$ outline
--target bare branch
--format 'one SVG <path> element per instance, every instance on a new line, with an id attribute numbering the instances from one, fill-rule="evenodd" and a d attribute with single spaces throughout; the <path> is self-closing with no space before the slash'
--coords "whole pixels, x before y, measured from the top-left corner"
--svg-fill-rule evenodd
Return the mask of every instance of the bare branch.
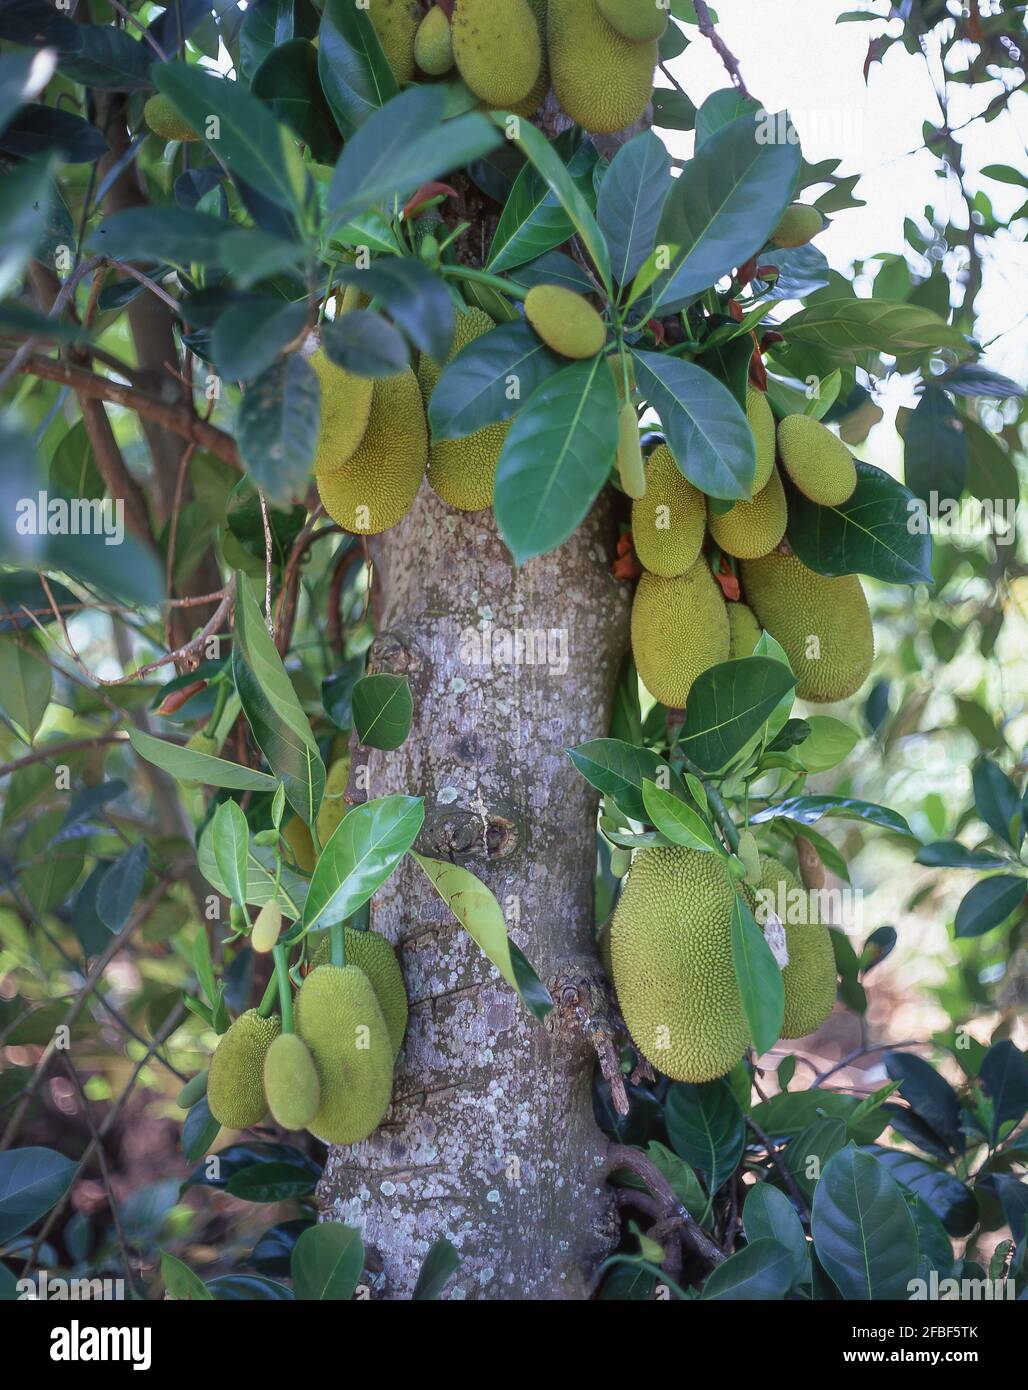
<path id="1" fill-rule="evenodd" d="M 699 30 L 709 41 L 719 56 L 734 85 L 741 95 L 748 98 L 751 96 L 744 81 L 738 61 L 718 33 L 705 0 L 694 0 L 694 6 L 697 17 Z"/>

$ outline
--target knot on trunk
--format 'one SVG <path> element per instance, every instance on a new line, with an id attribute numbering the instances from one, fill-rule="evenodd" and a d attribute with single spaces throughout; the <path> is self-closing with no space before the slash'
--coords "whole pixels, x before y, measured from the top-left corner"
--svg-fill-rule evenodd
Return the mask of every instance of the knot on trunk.
<path id="1" fill-rule="evenodd" d="M 437 806 L 427 812 L 425 822 L 418 839 L 418 852 L 457 864 L 473 860 L 496 861 L 509 858 L 518 850 L 522 837 L 523 827 L 515 812 L 507 806 L 469 810 L 451 806 Z"/>
<path id="2" fill-rule="evenodd" d="M 395 630 L 380 633 L 375 638 L 368 651 L 367 674 L 388 674 L 407 677 L 412 685 L 423 669 L 424 663 L 414 640 L 408 634 Z"/>

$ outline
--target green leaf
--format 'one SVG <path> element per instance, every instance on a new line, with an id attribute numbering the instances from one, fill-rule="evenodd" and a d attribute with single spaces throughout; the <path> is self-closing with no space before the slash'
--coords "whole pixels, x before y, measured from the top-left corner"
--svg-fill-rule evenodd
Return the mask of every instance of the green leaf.
<path id="1" fill-rule="evenodd" d="M 30 570 L 13 571 L 0 572 L 0 634 L 36 627 L 33 618 L 45 625 L 55 620 L 38 574 Z M 65 586 L 50 578 L 49 587 L 58 606 L 75 605 L 79 599 Z"/>
<path id="2" fill-rule="evenodd" d="M 755 123 L 762 110 L 759 102 L 742 94 L 734 87 L 716 90 L 703 102 L 698 111 L 696 125 L 696 147 L 700 148 L 704 144 L 723 127 L 729 125 L 745 114 Z M 689 22 L 696 23 L 694 14 Z"/>
<path id="3" fill-rule="evenodd" d="M 410 348 L 403 336 L 390 322 L 379 314 L 364 310 L 351 310 L 337 320 L 324 322 L 321 331 L 321 342 L 329 359 L 337 365 L 355 374 L 375 378 L 394 376 L 406 370 L 410 364 Z"/>
<path id="4" fill-rule="evenodd" d="M 346 1302 L 352 1299 L 364 1268 L 364 1245 L 359 1231 L 338 1221 L 322 1221 L 319 1225 L 307 1227 L 293 1247 L 291 1269 L 296 1297 L 309 1302 L 322 1302 L 327 1299 Z"/>
<path id="5" fill-rule="evenodd" d="M 131 744 L 137 754 L 181 781 L 201 782 L 205 785 L 237 790 L 274 791 L 277 785 L 276 779 L 266 774 L 243 766 L 158 739 L 131 726 L 128 733 Z"/>
<path id="6" fill-rule="evenodd" d="M 285 303 L 269 297 L 251 298 L 247 297 L 232 304 L 219 316 L 211 332 L 210 341 L 211 355 L 221 374 L 228 380 L 249 381 L 270 369 L 279 355 L 298 335 L 304 327 L 307 317 L 306 302 Z"/>
<path id="7" fill-rule="evenodd" d="M 818 1259 L 845 1299 L 855 1301 L 909 1299 L 911 1282 L 918 1274 L 916 1227 L 900 1188 L 882 1164 L 869 1154 L 849 1147 L 836 1154 L 827 1165 L 814 1195 L 811 1224 Z"/>
<path id="8" fill-rule="evenodd" d="M 648 820 L 643 795 L 643 782 L 648 779 L 664 789 L 673 788 L 680 796 L 686 793 L 681 780 L 668 764 L 649 748 L 635 746 L 613 738 L 593 740 L 566 751 L 574 765 L 592 786 L 613 798 L 624 815 L 639 822 Z"/>
<path id="9" fill-rule="evenodd" d="M 1028 1109 L 1028 1058 L 1008 1039 L 1003 1039 L 990 1047 L 982 1060 L 979 1070 L 979 1077 L 991 1101 L 992 1115 L 991 1142 L 995 1145 L 1004 1126 L 1010 1122 L 1018 1124 Z"/>
<path id="10" fill-rule="evenodd" d="M 944 1143 L 954 1153 L 962 1153 L 966 1146 L 966 1138 L 961 1128 L 961 1108 L 954 1088 L 926 1061 L 911 1052 L 886 1052 L 883 1060 L 889 1077 L 899 1082 L 899 1093 L 908 1103 L 913 1111 Z"/>
<path id="11" fill-rule="evenodd" d="M 161 206 L 146 206 L 130 208 L 106 218 L 91 235 L 90 242 L 96 250 L 115 259 L 148 263 L 163 262 L 188 270 L 191 264 L 216 265 L 220 263 L 221 242 L 227 225 L 223 220 L 198 211 L 173 205 Z"/>
<path id="12" fill-rule="evenodd" d="M 260 607 L 246 576 L 238 575 L 235 617 L 235 639 L 232 656 L 233 674 L 243 709 L 258 744 L 278 778 L 285 787 L 287 799 L 307 825 L 314 824 L 325 786 L 325 768 L 309 723 L 265 623 Z"/>
<path id="13" fill-rule="evenodd" d="M 885 582 L 911 585 L 932 582 L 932 543 L 927 517 L 915 519 L 916 501 L 908 490 L 883 471 L 857 459 L 857 489 L 848 501 L 836 507 L 821 506 L 810 501 L 787 481 L 789 516 L 788 538 L 796 554 L 807 567 L 830 577 L 855 573 L 865 574 Z"/>
<path id="14" fill-rule="evenodd" d="M 362 746 L 386 750 L 396 749 L 404 743 L 410 732 L 413 715 L 413 702 L 408 680 L 404 677 L 387 674 L 379 674 L 361 677 L 354 685 L 352 699 L 353 723 Z"/>
<path id="15" fill-rule="evenodd" d="M 45 715 L 52 694 L 52 674 L 34 637 L 25 636 L 21 638 L 9 637 L 0 639 L 0 706 L 20 728 L 31 743 Z"/>
<path id="16" fill-rule="evenodd" d="M 914 858 L 914 864 L 925 864 L 934 869 L 997 869 L 1002 867 L 1004 861 L 996 854 L 992 854 L 988 849 L 969 849 L 955 840 L 933 840 L 931 844 L 919 849 Z"/>
<path id="17" fill-rule="evenodd" d="M 669 446 L 683 475 L 706 495 L 727 500 L 749 499 L 756 467 L 755 440 L 739 403 L 725 385 L 704 368 L 669 355 L 632 350 L 639 390 L 660 415 Z"/>
<path id="18" fill-rule="evenodd" d="M 213 1296 L 199 1276 L 183 1262 L 166 1251 L 161 1251 L 161 1276 L 167 1298 L 176 1301 L 213 1301 Z"/>
<path id="19" fill-rule="evenodd" d="M 687 306 L 695 296 L 709 288 L 734 267 L 742 265 L 766 243 L 793 196 L 801 165 L 801 152 L 796 142 L 761 141 L 752 115 L 745 114 L 716 130 L 700 145 L 675 182 L 664 207 L 657 240 L 678 249 L 667 272 L 655 284 L 650 314 L 663 317 Z"/>
<path id="20" fill-rule="evenodd" d="M 695 105 L 685 92 L 668 88 L 659 88 L 654 90 L 652 101 L 653 109 L 653 123 L 655 127 L 679 131 L 688 131 L 693 130 L 697 113 Z"/>
<path id="21" fill-rule="evenodd" d="M 327 927 L 344 920 L 356 912 L 391 875 L 420 832 L 424 819 L 424 798 L 395 795 L 368 802 L 349 811 L 324 847 L 317 863 L 304 904 L 303 924 L 306 931 Z"/>
<path id="22" fill-rule="evenodd" d="M 116 860 L 105 873 L 98 886 L 95 904 L 97 914 L 108 929 L 116 935 L 124 929 L 142 890 L 150 852 L 144 840 L 140 840 Z"/>
<path id="23" fill-rule="evenodd" d="M 864 351 L 878 351 L 892 355 L 921 350 L 930 351 L 948 347 L 968 350 L 968 339 L 956 327 L 949 325 L 931 310 L 915 304 L 872 299 L 824 299 L 792 316 L 778 327 L 788 342 L 824 351 L 832 362 L 859 362 Z"/>
<path id="24" fill-rule="evenodd" d="M 535 390 L 561 369 L 562 360 L 546 347 L 526 322 L 522 319 L 495 328 L 464 348 L 444 370 L 432 394 L 429 409 L 429 419 L 433 440 L 441 440 L 465 437 L 490 424 L 511 419 Z M 512 395 L 512 383 L 517 385 Z"/>
<path id="25" fill-rule="evenodd" d="M 260 907 L 273 898 L 277 899 L 284 916 L 293 921 L 299 920 L 308 887 L 307 880 L 283 865 L 277 886 L 274 848 L 255 846 L 251 840 L 247 855 L 245 888 L 246 902 L 252 906 Z M 220 893 L 231 898 L 229 887 L 222 877 L 213 852 L 213 820 L 205 828 L 201 836 L 197 854 L 198 869 L 205 879 Z"/>
<path id="26" fill-rule="evenodd" d="M 518 566 L 561 545 L 582 522 L 607 478 L 618 447 L 617 391 L 603 355 L 593 359 L 565 367 L 533 392 L 509 430 L 497 464 L 494 503 L 497 525 Z"/>
<path id="27" fill-rule="evenodd" d="M 784 984 L 781 970 L 764 935 L 742 897 L 737 893 L 733 902 L 731 933 L 733 965 L 755 1050 L 758 1055 L 768 1051 L 779 1038 L 784 1016 Z"/>
<path id="28" fill-rule="evenodd" d="M 239 908 L 246 908 L 247 867 L 249 844 L 249 829 L 245 815 L 237 803 L 232 800 L 227 800 L 218 807 L 211 824 L 211 844 L 220 875 L 228 890 L 229 897 Z"/>
<path id="29" fill-rule="evenodd" d="M 206 143 L 214 156 L 228 167 L 230 172 L 282 208 L 293 209 L 298 202 L 285 151 L 293 146 L 293 137 L 243 84 L 216 76 L 198 66 L 177 62 L 154 65 L 152 76 L 160 92 L 167 96 Z"/>
<path id="30" fill-rule="evenodd" d="M 797 1133 L 785 1151 L 785 1166 L 801 1191 L 809 1201 L 829 1159 L 847 1145 L 847 1124 L 843 1118 L 836 1116 L 823 1116 L 814 1119 Z M 800 1095 L 816 1097 L 817 1092 L 807 1092 Z"/>
<path id="31" fill-rule="evenodd" d="M 76 26 L 74 43 L 58 42 L 58 68 L 62 74 L 83 86 L 115 91 L 129 91 L 143 89 L 150 85 L 150 68 L 154 55 L 149 46 L 133 38 L 127 30 L 104 24 L 84 24 Z"/>
<path id="32" fill-rule="evenodd" d="M 792 1252 L 773 1238 L 762 1237 L 752 1241 L 712 1271 L 705 1283 L 701 1297 L 704 1301 L 716 1300 L 767 1301 L 784 1299 L 792 1287 L 794 1280 L 794 1258 Z"/>
<path id="33" fill-rule="evenodd" d="M 319 436 L 321 405 L 318 381 L 313 369 L 296 353 L 277 359 L 252 382 L 241 400 L 237 423 L 239 452 L 251 478 L 277 503 L 287 504 L 306 493 L 313 466 Z"/>
<path id="34" fill-rule="evenodd" d="M 553 1001 L 532 967 L 509 939 L 502 909 L 490 889 L 469 871 L 459 866 L 415 854 L 414 858 L 457 919 L 508 983 L 516 990 L 533 1016 L 543 1022 L 553 1006 Z"/>
<path id="35" fill-rule="evenodd" d="M 693 684 L 686 703 L 686 712 L 678 742 L 682 752 L 702 770 L 713 771 L 721 769 L 737 754 L 796 686 L 796 679 L 783 662 L 760 656 L 752 656 L 723 663 L 702 673 Z"/>
<path id="36" fill-rule="evenodd" d="M 718 850 L 718 844 L 712 830 L 705 820 L 683 800 L 670 791 L 664 790 L 648 779 L 644 779 L 642 785 L 642 796 L 647 817 L 657 830 L 674 844 L 702 851 Z"/>
<path id="37" fill-rule="evenodd" d="M 1018 850 L 1025 834 L 1025 817 L 1020 797 L 1012 780 L 993 762 L 987 758 L 981 758 L 975 765 L 972 778 L 975 797 L 975 809 L 980 818 L 1007 844 Z"/>
<path id="38" fill-rule="evenodd" d="M 0 1245 L 5 1244 L 32 1225 L 61 1199 L 69 1189 L 79 1168 L 76 1162 L 55 1151 L 40 1147 L 27 1147 L 19 1149 L 10 1149 L 0 1154 Z"/>
<path id="39" fill-rule="evenodd" d="M 351 137 L 365 120 L 397 94 L 399 89 L 367 11 L 347 0 L 327 0 L 319 32 L 318 67 L 323 90 L 343 137 Z"/>
<path id="40" fill-rule="evenodd" d="M 305 1165 L 286 1162 L 255 1165 L 245 1168 L 231 1176 L 226 1185 L 228 1194 L 250 1202 L 269 1204 L 292 1200 L 312 1195 L 318 1180 Z"/>
<path id="41" fill-rule="evenodd" d="M 764 809 L 750 816 L 750 824 L 760 824 L 782 817 L 804 824 L 812 824 L 827 815 L 847 819 L 858 819 L 902 835 L 912 837 L 912 832 L 904 817 L 892 809 L 857 799 L 824 794 L 792 797 Z"/>
<path id="42" fill-rule="evenodd" d="M 933 493 L 940 499 L 958 499 L 964 491 L 967 478 L 969 458 L 968 442 L 962 419 L 944 392 L 929 386 L 924 391 L 915 409 L 908 419 L 904 439 L 904 481 L 914 496 L 928 503 Z"/>
<path id="43" fill-rule="evenodd" d="M 418 350 L 441 362 L 445 360 L 451 348 L 454 328 L 454 310 L 450 292 L 442 279 L 422 263 L 409 258 L 383 257 L 364 269 L 344 267 L 337 271 L 336 278 L 340 284 L 353 286 L 363 291 L 368 299 L 377 299 Z"/>
<path id="44" fill-rule="evenodd" d="M 313 157 L 320 163 L 333 163 L 338 154 L 339 144 L 332 113 L 319 78 L 319 50 L 306 38 L 294 37 L 279 45 L 268 54 L 252 78 L 251 91 L 269 107 L 276 117 L 289 126 L 302 142 L 310 147 Z M 351 14 L 362 13 L 353 6 Z"/>
<path id="45" fill-rule="evenodd" d="M 496 274 L 535 259 L 568 241 L 575 233 L 574 223 L 557 196 L 530 161 L 526 161 L 516 178 L 493 235 L 487 269 Z M 592 195 L 593 172 L 597 161 L 597 149 L 576 127 L 557 138 L 553 148 L 559 159 L 567 164 L 567 173 L 582 198 L 587 201 Z"/>
<path id="46" fill-rule="evenodd" d="M 413 1301 L 428 1301 L 438 1299 L 443 1289 L 460 1265 L 460 1257 L 456 1249 L 447 1238 L 439 1238 L 432 1246 L 423 1262 L 412 1297 Z"/>
<path id="47" fill-rule="evenodd" d="M 611 253 L 613 279 L 623 288 L 630 283 L 653 250 L 662 208 L 672 185 L 670 154 L 661 140 L 651 131 L 645 131 L 635 136 L 617 151 L 603 179 L 598 198 L 597 219 Z"/>
<path id="48" fill-rule="evenodd" d="M 847 758 L 859 740 L 858 730 L 833 717 L 813 715 L 806 719 L 810 732 L 796 747 L 796 755 L 808 772 L 815 773 L 829 770 L 837 766 Z"/>
<path id="49" fill-rule="evenodd" d="M 1023 903 L 1028 886 L 1025 879 L 1007 874 L 1001 874 L 988 877 L 970 889 L 959 904 L 955 918 L 955 931 L 958 938 L 977 937 L 1001 924 Z"/>
<path id="50" fill-rule="evenodd" d="M 709 1196 L 713 1196 L 737 1167 L 744 1149 L 745 1129 L 741 1111 L 728 1085 L 723 1080 L 701 1085 L 674 1082 L 669 1089 L 665 1106 L 665 1120 L 669 1139 L 675 1151 L 705 1177 Z"/>
<path id="51" fill-rule="evenodd" d="M 795 1136 L 821 1118 L 840 1119 L 847 1125 L 848 1137 L 858 1143 L 872 1143 L 886 1126 L 888 1117 L 880 1107 L 861 1113 L 862 1102 L 845 1094 L 816 1089 L 804 1091 L 789 1091 L 775 1096 L 754 1106 L 751 1112 L 752 1117 L 772 1138 Z"/>
<path id="52" fill-rule="evenodd" d="M 743 1207 L 744 1230 L 749 1244 L 761 1239 L 772 1239 L 789 1252 L 791 1263 L 791 1279 L 793 1286 L 802 1286 L 811 1283 L 810 1252 L 802 1224 L 792 1203 L 786 1195 L 767 1181 L 762 1181 L 750 1188 Z"/>

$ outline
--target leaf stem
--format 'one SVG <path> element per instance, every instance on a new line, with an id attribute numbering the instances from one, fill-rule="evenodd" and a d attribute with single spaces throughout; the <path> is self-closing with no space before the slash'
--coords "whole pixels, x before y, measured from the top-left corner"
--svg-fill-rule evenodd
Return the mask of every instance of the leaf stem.
<path id="1" fill-rule="evenodd" d="M 440 272 L 445 276 L 485 285 L 512 299 L 523 300 L 527 297 L 528 290 L 487 272 L 459 265 L 444 265 L 440 265 Z"/>
<path id="2" fill-rule="evenodd" d="M 330 963 L 335 966 L 345 967 L 346 961 L 344 927 L 343 922 L 340 921 L 332 924 L 329 930 L 330 940 Z"/>
<path id="3" fill-rule="evenodd" d="M 292 994 L 289 978 L 285 946 L 279 941 L 273 948 L 273 955 L 275 971 L 274 977 L 277 982 L 283 1033 L 290 1033 L 294 1032 L 293 1023 Z"/>
<path id="4" fill-rule="evenodd" d="M 733 853 L 738 853 L 739 843 L 739 833 L 728 809 L 720 793 L 704 775 L 700 768 L 683 754 L 679 752 L 678 756 L 684 769 L 699 779 L 704 788 L 715 817 L 725 839 Z"/>

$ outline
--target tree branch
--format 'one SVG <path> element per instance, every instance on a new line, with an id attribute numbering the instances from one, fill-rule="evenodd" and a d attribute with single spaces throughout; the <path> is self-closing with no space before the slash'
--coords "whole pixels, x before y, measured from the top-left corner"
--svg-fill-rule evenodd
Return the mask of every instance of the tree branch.
<path id="1" fill-rule="evenodd" d="M 747 98 L 751 97 L 744 80 L 739 63 L 718 33 L 705 0 L 693 0 L 700 33 L 706 37 L 720 57 L 724 66 L 737 90 Z"/>

